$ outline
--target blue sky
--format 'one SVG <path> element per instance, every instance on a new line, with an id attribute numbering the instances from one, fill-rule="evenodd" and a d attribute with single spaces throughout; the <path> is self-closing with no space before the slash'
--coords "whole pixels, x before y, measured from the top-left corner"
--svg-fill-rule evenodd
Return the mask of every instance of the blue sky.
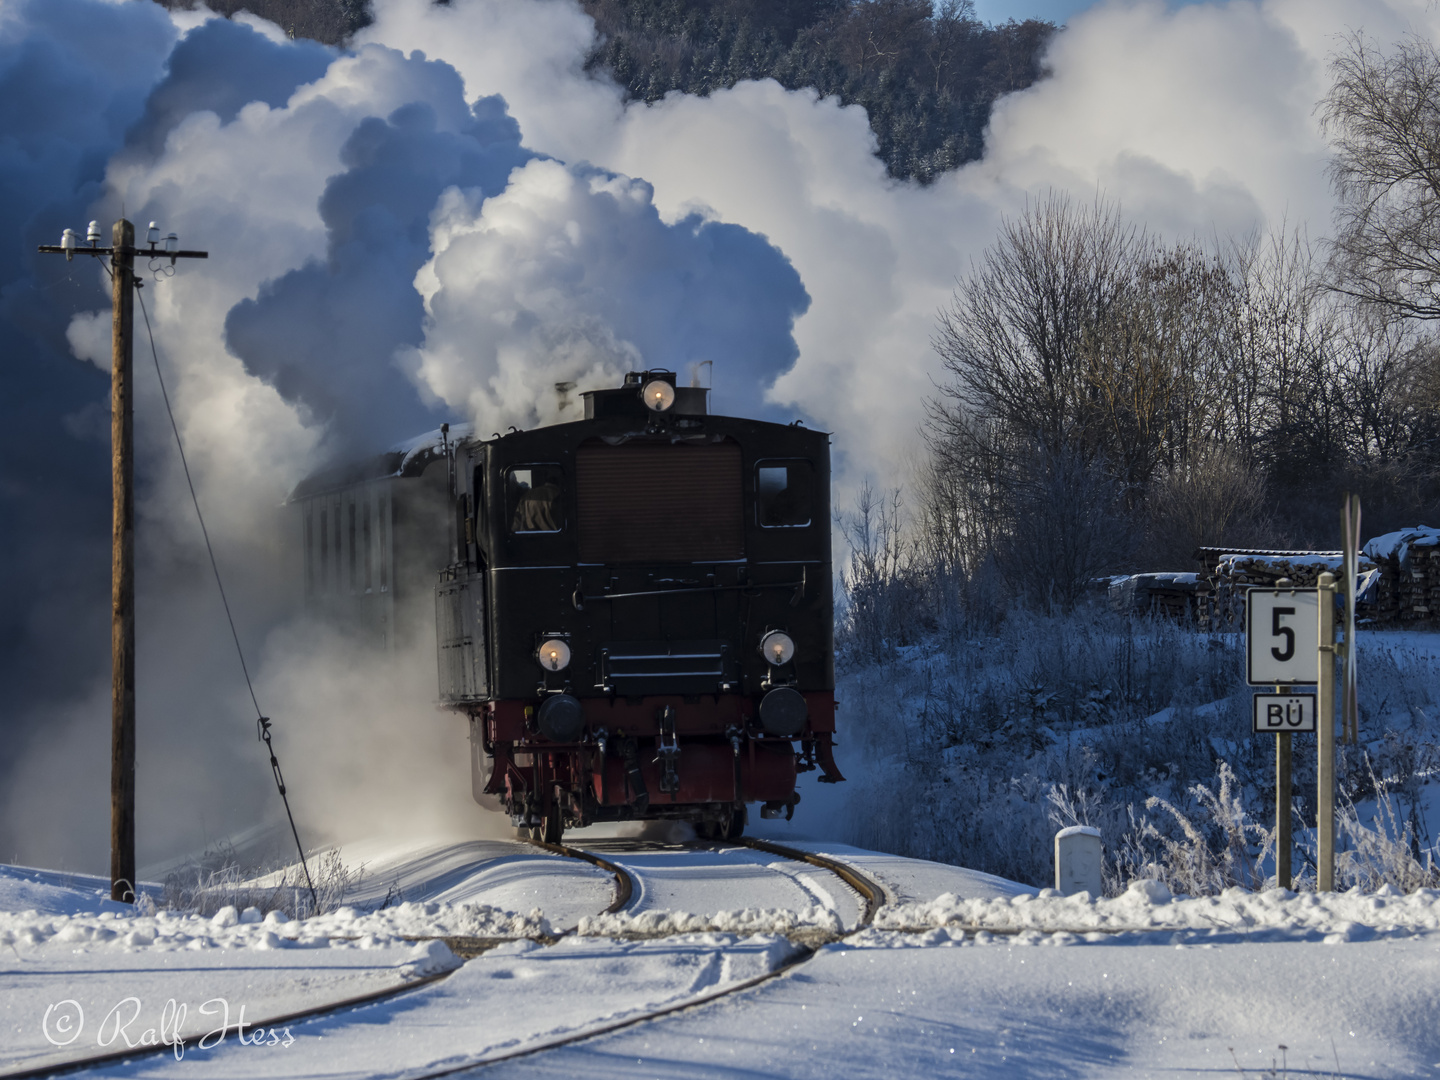
<path id="1" fill-rule="evenodd" d="M 1062 23 L 1076 13 L 1091 7 L 1101 0 L 976 0 L 975 6 L 978 17 L 986 23 L 1002 23 L 1012 18 L 1021 21 L 1027 18 L 1039 18 Z M 1206 2 L 1206 0 L 1168 0 L 1171 7 L 1185 6 L 1193 3 Z"/>

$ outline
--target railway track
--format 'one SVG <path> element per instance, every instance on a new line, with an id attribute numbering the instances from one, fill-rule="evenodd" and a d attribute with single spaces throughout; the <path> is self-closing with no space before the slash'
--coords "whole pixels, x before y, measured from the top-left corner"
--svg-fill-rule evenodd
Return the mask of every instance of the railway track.
<path id="1" fill-rule="evenodd" d="M 822 945 L 868 928 L 887 896 L 882 885 L 839 860 L 763 840 L 743 838 L 726 843 L 735 848 L 749 849 L 827 870 L 858 896 L 861 910 L 855 926 L 839 934 L 792 935 L 797 951 L 783 964 L 758 976 L 610 1023 L 527 1047 L 425 1073 L 412 1074 L 412 1080 L 434 1080 L 539 1053 L 645 1023 L 713 1002 L 777 979 L 812 957 Z M 448 978 L 450 971 L 363 995 L 249 1023 L 252 1028 L 292 1025 L 397 998 Z M 603 914 L 623 913 L 638 894 L 633 874 L 618 861 L 575 846 L 530 840 L 522 841 L 557 855 L 584 861 L 612 875 L 614 882 L 613 898 Z M 135 1047 L 19 1071 L 0 1073 L 0 1080 L 26 1080 L 71 1074 L 135 1059 L 171 1054 L 170 1047 Z M 406 938 L 413 941 L 442 940 L 462 959 L 470 959 L 511 939 L 436 937 Z M 574 933 L 574 928 L 540 942 L 549 945 Z"/>

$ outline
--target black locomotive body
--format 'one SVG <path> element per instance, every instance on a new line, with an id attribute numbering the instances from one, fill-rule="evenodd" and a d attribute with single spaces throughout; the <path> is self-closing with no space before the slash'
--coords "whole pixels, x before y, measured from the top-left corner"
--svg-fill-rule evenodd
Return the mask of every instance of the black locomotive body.
<path id="1" fill-rule="evenodd" d="M 554 842 L 564 829 L 604 821 L 668 818 L 692 821 L 703 836 L 734 836 L 744 827 L 747 803 L 761 803 L 763 817 L 794 813 L 797 772 L 820 768 L 823 781 L 843 780 L 833 761 L 834 691 L 828 435 L 805 428 L 706 414 L 706 390 L 678 386 L 668 371 L 628 375 L 622 388 L 586 392 L 584 419 L 487 439 L 461 438 L 449 446 L 454 555 L 436 591 L 441 703 L 469 716 L 474 798 L 509 813 L 516 825 Z"/>

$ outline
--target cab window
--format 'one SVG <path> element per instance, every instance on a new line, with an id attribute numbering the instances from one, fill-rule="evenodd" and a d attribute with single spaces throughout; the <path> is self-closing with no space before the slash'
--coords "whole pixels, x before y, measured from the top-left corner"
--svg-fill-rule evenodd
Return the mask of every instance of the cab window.
<path id="1" fill-rule="evenodd" d="M 506 504 L 510 532 L 516 534 L 557 533 L 564 528 L 563 474 L 560 466 L 552 464 L 529 464 L 510 468 L 506 472 Z"/>
<path id="2" fill-rule="evenodd" d="M 809 461 L 802 459 L 762 462 L 757 466 L 756 475 L 757 516 L 760 526 L 768 528 L 793 528 L 811 525 L 813 509 L 813 467 Z"/>

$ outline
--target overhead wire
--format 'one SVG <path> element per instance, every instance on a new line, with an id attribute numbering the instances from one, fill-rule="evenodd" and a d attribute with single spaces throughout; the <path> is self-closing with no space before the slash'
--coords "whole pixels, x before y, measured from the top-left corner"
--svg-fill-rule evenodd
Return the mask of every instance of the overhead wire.
<path id="1" fill-rule="evenodd" d="M 285 809 L 310 894 L 313 910 L 319 907 L 316 892 L 288 799 L 287 790 L 271 738 L 271 721 L 260 708 L 213 548 L 199 503 L 197 494 L 163 377 L 152 329 L 143 297 L 143 282 L 136 278 L 136 290 L 148 336 L 157 377 L 178 450 L 180 459 L 239 661 L 249 695 L 257 715 L 257 736 L 266 745 L 274 778 Z"/>

